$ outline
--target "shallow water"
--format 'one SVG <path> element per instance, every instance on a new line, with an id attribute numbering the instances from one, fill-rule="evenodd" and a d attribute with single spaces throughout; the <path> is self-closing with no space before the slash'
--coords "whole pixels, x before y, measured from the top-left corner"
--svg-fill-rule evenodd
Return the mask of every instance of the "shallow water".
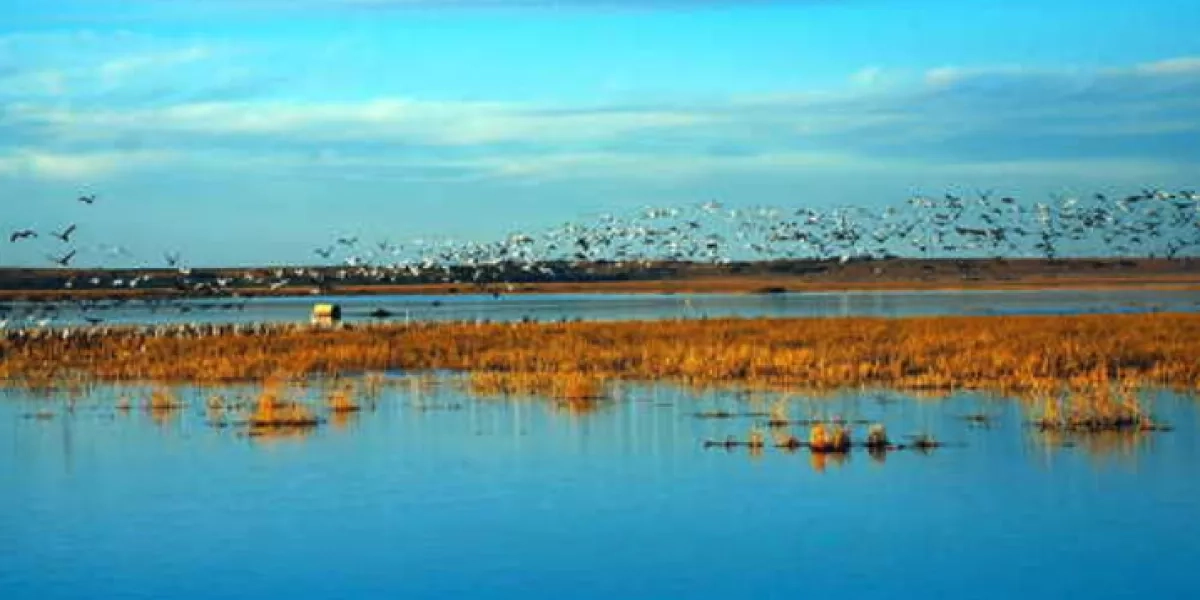
<path id="1" fill-rule="evenodd" d="M 72 304 L 57 304 L 53 326 L 83 325 L 85 317 L 101 318 L 107 324 L 214 322 L 307 322 L 314 303 L 331 301 L 342 305 L 347 321 L 373 320 L 367 314 L 379 307 L 391 312 L 393 321 L 419 321 L 478 320 L 509 321 L 532 319 L 543 321 L 576 320 L 644 320 L 738 316 L 743 317 L 911 316 L 930 315 L 1115 313 L 1159 311 L 1200 312 L 1200 291 L 1130 290 L 1039 290 L 1031 291 L 935 291 L 829 292 L 770 294 L 545 294 L 488 296 L 472 295 L 424 296 L 292 297 L 231 301 L 195 300 L 150 307 L 138 301 L 82 313 Z M 31 326 L 43 313 L 28 318 L 29 304 L 14 304 L 10 327 Z"/>
<path id="2" fill-rule="evenodd" d="M 791 418 L 842 416 L 883 421 L 894 437 L 927 431 L 952 445 L 924 454 L 902 450 L 877 461 L 863 452 L 821 464 L 806 452 L 705 450 L 703 439 L 745 436 L 758 417 L 706 420 L 694 413 L 718 409 L 739 413 L 769 411 L 777 396 L 623 384 L 590 413 L 546 400 L 477 398 L 452 381 L 435 384 L 405 378 L 385 387 L 373 405 L 342 423 L 331 421 L 301 438 L 249 438 L 236 427 L 207 426 L 202 390 L 179 390 L 189 408 L 155 416 L 138 407 L 146 391 L 132 390 L 136 408 L 124 414 L 114 410 L 118 388 L 95 388 L 74 402 L 9 391 L 0 408 L 0 598 L 388 597 L 709 598 L 874 593 L 877 597 L 1114 598 L 1149 593 L 1175 599 L 1195 592 L 1194 566 L 1200 558 L 1198 400 L 1160 392 L 1151 403 L 1155 415 L 1175 426 L 1173 432 L 1101 439 L 1067 448 L 1024 427 L 1017 402 L 972 394 L 940 400 L 871 391 L 788 401 Z M 989 427 L 973 426 L 960 417 L 977 411 L 993 417 Z M 254 397 L 250 390 L 222 390 L 227 398 Z"/>

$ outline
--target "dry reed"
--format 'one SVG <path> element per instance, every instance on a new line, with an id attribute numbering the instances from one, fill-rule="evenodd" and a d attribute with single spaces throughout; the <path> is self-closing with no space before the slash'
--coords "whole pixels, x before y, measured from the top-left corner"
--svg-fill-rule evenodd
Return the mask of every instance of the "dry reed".
<path id="1" fill-rule="evenodd" d="M 251 435 L 259 434 L 269 430 L 281 430 L 304 429 L 314 427 L 321 422 L 309 408 L 299 403 L 282 399 L 279 394 L 277 383 L 270 383 L 264 387 L 263 391 L 259 397 L 255 411 L 248 420 Z"/>
<path id="2" fill-rule="evenodd" d="M 646 322 L 543 324 L 434 324 L 361 327 L 338 331 L 285 330 L 258 335 L 228 334 L 197 338 L 150 337 L 131 333 L 90 338 L 0 341 L 0 381 L 8 385 L 49 386 L 59 380 L 228 382 L 260 380 L 272 376 L 336 375 L 389 370 L 460 370 L 474 373 L 473 386 L 502 393 L 535 391 L 572 399 L 599 395 L 599 382 L 608 379 L 670 380 L 696 385 L 736 382 L 752 385 L 831 389 L 872 386 L 911 390 L 983 389 L 1014 394 L 1033 394 L 1063 386 L 1076 390 L 1094 389 L 1102 383 L 1137 383 L 1200 390 L 1200 314 L 1141 314 L 1071 316 L 794 319 L 738 319 Z"/>

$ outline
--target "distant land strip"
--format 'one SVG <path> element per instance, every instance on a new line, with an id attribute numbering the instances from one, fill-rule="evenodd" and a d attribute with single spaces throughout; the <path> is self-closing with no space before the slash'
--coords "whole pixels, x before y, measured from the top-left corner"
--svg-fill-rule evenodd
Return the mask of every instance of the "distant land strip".
<path id="1" fill-rule="evenodd" d="M 889 259 L 839 263 L 835 261 L 778 261 L 719 264 L 685 263 L 657 263 L 638 265 L 603 263 L 584 264 L 553 278 L 517 276 L 480 281 L 443 280 L 429 277 L 395 278 L 379 281 L 359 277 L 339 279 L 337 267 L 258 267 L 191 269 L 186 276 L 192 282 L 278 273 L 282 269 L 293 274 L 286 285 L 269 287 L 252 283 L 235 283 L 218 294 L 175 287 L 176 272 L 168 269 L 0 269 L 0 300 L 54 300 L 155 297 L 170 298 L 225 296 L 380 295 L 516 294 L 543 293 L 750 293 L 912 290 L 1090 289 L 1130 288 L 1200 290 L 1200 258 L 1160 259 L 1073 258 L 1053 261 L 1042 259 Z M 90 284 L 90 280 L 110 281 L 140 277 L 146 282 L 136 287 Z"/>

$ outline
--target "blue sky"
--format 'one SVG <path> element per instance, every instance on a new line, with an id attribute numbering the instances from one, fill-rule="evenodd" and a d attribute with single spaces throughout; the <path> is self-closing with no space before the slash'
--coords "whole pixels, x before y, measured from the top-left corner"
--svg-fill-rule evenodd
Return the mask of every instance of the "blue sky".
<path id="1" fill-rule="evenodd" d="M 0 0 L 0 225 L 47 231 L 77 221 L 80 264 L 158 264 L 164 249 L 179 250 L 194 264 L 311 261 L 311 249 L 340 233 L 397 240 L 421 237 L 485 238 L 643 206 L 693 204 L 717 197 L 729 205 L 896 205 L 912 194 L 989 188 L 1042 200 L 1048 193 L 1200 187 L 1200 37 L 1200 3 L 1154 0 L 1139 3 L 929 0 L 690 1 L 180 0 Z M 43 265 L 58 243 L 45 238 L 0 246 L 0 264 Z M 98 193 L 102 200 L 90 208 L 72 200 L 81 191 Z M 124 245 L 133 256 L 117 259 L 102 247 Z"/>

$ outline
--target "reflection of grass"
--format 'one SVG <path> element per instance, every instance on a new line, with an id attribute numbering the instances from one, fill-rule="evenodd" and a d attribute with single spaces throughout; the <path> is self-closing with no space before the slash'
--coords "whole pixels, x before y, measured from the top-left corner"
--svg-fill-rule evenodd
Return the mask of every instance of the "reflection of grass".
<path id="1" fill-rule="evenodd" d="M 153 421 L 161 425 L 165 424 L 172 419 L 179 410 L 185 407 L 177 398 L 171 390 L 165 387 L 158 387 L 153 390 L 147 403 L 147 409 Z"/>
<path id="2" fill-rule="evenodd" d="M 1152 442 L 1148 432 L 1137 429 L 1129 430 L 1111 430 L 1082 433 L 1078 432 L 1058 430 L 1037 430 L 1034 435 L 1034 441 L 1048 450 L 1069 449 L 1079 449 L 1098 465 L 1113 459 L 1122 460 L 1132 460 L 1136 458 L 1139 451 Z"/>
<path id="3" fill-rule="evenodd" d="M 184 407 L 171 390 L 164 387 L 158 387 L 152 391 L 147 406 L 149 410 L 159 412 L 171 411 L 180 409 Z"/>
<path id="4" fill-rule="evenodd" d="M 503 393 L 531 391 L 563 398 L 598 396 L 603 379 L 671 380 L 696 385 L 740 382 L 752 385 L 828 389 L 874 386 L 916 390 L 984 389 L 1024 395 L 1063 385 L 1075 390 L 1095 387 L 1097 381 L 1129 381 L 1200 390 L 1200 314 L 1078 315 L 1074 316 L 799 319 L 741 319 L 614 323 L 528 324 L 438 324 L 360 328 L 335 331 L 279 330 L 260 335 L 222 335 L 204 338 L 153 337 L 132 333 L 96 338 L 49 338 L 0 342 L 0 380 L 42 386 L 61 377 L 78 375 L 101 380 L 171 380 L 215 383 L 254 380 L 277 374 L 292 376 L 392 370 L 465 370 L 476 374 L 472 385 Z"/>
<path id="5" fill-rule="evenodd" d="M 557 373 L 485 371 L 472 373 L 469 383 L 470 392 L 481 395 L 539 395 L 579 404 L 590 402 L 601 398 L 603 394 L 603 381 L 580 373 Z"/>
<path id="6" fill-rule="evenodd" d="M 353 389 L 349 388 L 342 388 L 334 391 L 328 396 L 328 404 L 332 413 L 339 414 L 357 412 L 361 410 L 361 406 L 352 398 Z"/>

